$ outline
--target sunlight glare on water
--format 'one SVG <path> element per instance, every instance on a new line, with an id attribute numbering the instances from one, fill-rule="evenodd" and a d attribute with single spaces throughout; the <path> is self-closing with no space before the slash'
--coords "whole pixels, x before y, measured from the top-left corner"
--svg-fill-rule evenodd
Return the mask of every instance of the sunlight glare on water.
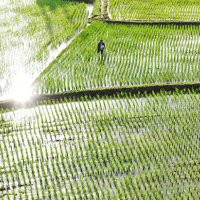
<path id="1" fill-rule="evenodd" d="M 11 98 L 19 102 L 24 102 L 28 100 L 31 96 L 32 92 L 31 91 L 32 78 L 28 75 L 22 72 L 18 72 L 20 73 L 17 73 L 13 82 L 13 86 L 11 92 Z"/>

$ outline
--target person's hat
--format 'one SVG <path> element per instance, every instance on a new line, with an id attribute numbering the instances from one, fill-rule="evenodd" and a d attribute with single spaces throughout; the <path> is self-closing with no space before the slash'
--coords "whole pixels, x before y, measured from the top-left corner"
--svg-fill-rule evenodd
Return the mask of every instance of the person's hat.
<path id="1" fill-rule="evenodd" d="M 103 41 L 103 39 L 99 40 L 102 41 Z"/>

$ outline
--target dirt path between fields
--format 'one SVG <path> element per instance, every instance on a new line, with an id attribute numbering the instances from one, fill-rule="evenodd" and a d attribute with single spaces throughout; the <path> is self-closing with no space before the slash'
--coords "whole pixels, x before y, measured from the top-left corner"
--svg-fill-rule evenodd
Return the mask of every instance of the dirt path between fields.
<path id="1" fill-rule="evenodd" d="M 102 21 L 106 23 L 119 24 L 134 24 L 151 25 L 167 25 L 171 24 L 176 25 L 200 25 L 200 22 L 188 21 L 165 21 L 167 20 L 163 21 L 143 20 L 116 20 L 108 18 L 109 19 L 100 19 L 100 21 Z"/>
<path id="2" fill-rule="evenodd" d="M 99 96 L 101 97 L 106 95 L 110 96 L 114 95 L 119 94 L 122 92 L 134 94 L 138 95 L 138 97 L 142 96 L 145 94 L 151 94 L 154 92 L 155 94 L 160 92 L 163 91 L 167 91 L 173 92 L 177 90 L 179 90 L 183 92 L 183 93 L 187 93 L 193 89 L 197 92 L 200 92 L 199 87 L 200 89 L 200 82 L 193 82 L 189 83 L 185 82 L 181 82 L 183 83 L 157 84 L 132 86 L 110 87 L 100 88 L 81 90 L 71 91 L 59 93 L 43 95 L 36 95 L 31 97 L 30 100 L 24 103 L 20 103 L 13 100 L 1 101 L 0 104 L 0 108 L 6 109 L 10 109 L 18 107 L 32 105 L 30 106 L 37 105 L 38 100 L 39 101 L 50 100 L 58 100 L 66 98 L 68 99 L 70 98 L 74 100 L 80 99 L 80 97 L 87 95 L 89 95 L 94 98 L 95 97 Z"/>
<path id="3" fill-rule="evenodd" d="M 102 4 L 101 2 L 101 11 L 102 17 L 101 18 L 105 20 L 109 20 L 110 18 L 109 19 L 108 8 L 108 0 L 101 0 Z"/>

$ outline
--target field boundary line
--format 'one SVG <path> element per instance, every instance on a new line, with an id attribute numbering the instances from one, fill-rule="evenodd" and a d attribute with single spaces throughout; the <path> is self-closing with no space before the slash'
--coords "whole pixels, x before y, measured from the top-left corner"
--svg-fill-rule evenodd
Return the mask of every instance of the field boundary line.
<path id="1" fill-rule="evenodd" d="M 93 98 L 98 96 L 101 97 L 106 95 L 110 96 L 122 93 L 127 93 L 136 94 L 138 98 L 139 97 L 143 97 L 146 94 L 150 94 L 154 93 L 156 94 L 162 91 L 170 92 L 174 92 L 178 90 L 185 92 L 183 93 L 188 93 L 190 89 L 191 90 L 195 90 L 200 93 L 200 82 L 181 82 L 179 83 L 169 83 L 153 84 L 149 84 L 130 86 L 109 87 L 95 88 L 91 89 L 77 90 L 62 92 L 51 94 L 47 94 L 33 95 L 30 99 L 30 100 L 24 103 L 16 102 L 16 101 L 12 99 L 3 101 L 0 101 L 0 109 L 10 109 L 24 106 L 33 105 L 37 105 L 37 102 L 44 101 L 53 100 L 57 100 L 67 98 L 67 99 L 71 98 L 75 101 L 79 99 L 78 98 L 86 96 L 90 96 Z"/>
<path id="2" fill-rule="evenodd" d="M 107 19 L 101 19 L 97 20 L 100 21 L 113 24 L 136 24 L 153 25 L 171 25 L 169 24 L 178 25 L 200 25 L 200 21 L 168 21 L 166 20 L 162 21 L 140 20 L 115 20 L 111 19 L 113 20 Z"/>

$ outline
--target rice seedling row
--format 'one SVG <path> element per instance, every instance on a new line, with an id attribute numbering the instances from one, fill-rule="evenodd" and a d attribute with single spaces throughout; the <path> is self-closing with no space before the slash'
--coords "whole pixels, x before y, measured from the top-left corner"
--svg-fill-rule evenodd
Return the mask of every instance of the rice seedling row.
<path id="1" fill-rule="evenodd" d="M 187 82 L 199 81 L 199 26 L 189 25 L 180 26 L 174 25 L 164 25 L 160 26 L 144 25 L 125 25 L 109 24 L 98 22 L 94 22 L 91 26 L 87 27 L 59 57 L 45 71 L 41 76 L 36 79 L 33 86 L 33 94 L 43 94 L 67 91 L 69 90 L 84 89 L 113 86 L 137 85 L 155 83 Z M 97 44 L 100 38 L 104 39 L 106 46 L 103 56 L 96 53 Z"/>
<path id="2" fill-rule="evenodd" d="M 136 1 L 122 0 L 124 1 L 116 0 L 109 0 L 109 12 L 110 16 L 112 19 L 123 20 L 153 20 L 160 21 L 158 20 L 167 21 L 199 21 L 200 19 L 200 10 L 199 1 L 197 0 L 186 1 L 184 0 L 168 0 L 170 1 L 161 0 L 143 1 L 145 0 Z"/>
<path id="3" fill-rule="evenodd" d="M 197 198 L 199 194 L 199 138 L 199 93 L 192 91 L 187 94 L 177 91 L 171 94 L 166 92 L 142 97 L 125 93 L 109 96 L 93 98 L 89 96 L 81 97 L 78 101 L 63 99 L 59 101 L 46 101 L 40 102 L 34 107 L 29 106 L 10 110 L 1 110 L 0 143 L 0 194 L 2 199 L 37 199 L 92 199 L 96 198 L 107 199 L 125 199 L 168 198 Z"/>

